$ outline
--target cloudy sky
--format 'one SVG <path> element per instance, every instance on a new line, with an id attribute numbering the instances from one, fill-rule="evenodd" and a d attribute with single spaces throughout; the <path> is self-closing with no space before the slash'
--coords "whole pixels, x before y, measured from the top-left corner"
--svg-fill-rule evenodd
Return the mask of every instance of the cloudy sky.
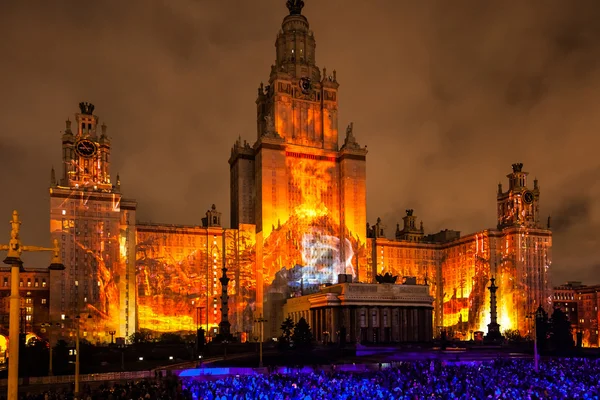
<path id="1" fill-rule="evenodd" d="M 368 220 L 382 217 L 391 234 L 406 208 L 413 208 L 429 233 L 446 227 L 468 233 L 495 226 L 495 196 L 499 180 L 505 182 L 512 163 L 519 162 L 540 182 L 542 214 L 554 218 L 554 283 L 575 279 L 600 284 L 600 205 L 599 110 L 600 73 L 600 4 L 596 1 L 512 1 L 306 0 L 305 12 L 317 39 L 317 65 L 336 71 L 340 86 L 340 126 L 353 122 L 359 143 L 368 145 Z M 196 225 L 213 202 L 229 217 L 228 156 L 235 138 L 255 139 L 255 96 L 259 82 L 266 81 L 275 56 L 274 40 L 286 11 L 284 0 L 110 0 L 94 1 L 68 0 L 0 1 L 0 164 L 3 189 L 0 198 L 0 219 L 8 220 L 14 207 L 22 212 L 24 244 L 49 245 L 48 192 L 51 165 L 60 168 L 61 134 L 66 119 L 78 111 L 79 101 L 91 101 L 113 140 L 112 172 L 120 172 L 123 193 L 138 200 L 140 220 Z M 9 239 L 8 223 L 0 236 Z"/>

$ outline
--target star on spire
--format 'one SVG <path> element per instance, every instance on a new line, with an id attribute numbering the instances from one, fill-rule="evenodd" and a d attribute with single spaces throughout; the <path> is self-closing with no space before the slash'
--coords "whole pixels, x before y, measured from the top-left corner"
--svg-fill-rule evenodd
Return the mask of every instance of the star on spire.
<path id="1" fill-rule="evenodd" d="M 288 0 L 286 4 L 286 5 L 290 12 L 290 15 L 301 15 L 302 8 L 304 7 L 304 1 L 300 0 Z"/>

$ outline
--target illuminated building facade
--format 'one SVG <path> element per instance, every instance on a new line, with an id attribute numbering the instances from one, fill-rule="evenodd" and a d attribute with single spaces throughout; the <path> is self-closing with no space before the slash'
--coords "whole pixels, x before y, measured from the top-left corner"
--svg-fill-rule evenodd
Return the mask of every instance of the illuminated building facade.
<path id="1" fill-rule="evenodd" d="M 104 124 L 97 133 L 98 119 L 91 104 L 81 103 L 74 132 L 69 120 L 63 138 L 63 168 L 59 177 L 52 173 L 51 196 L 51 235 L 60 242 L 66 271 L 51 271 L 50 317 L 53 321 L 85 311 L 93 317 L 85 330 L 100 340 L 114 329 L 121 338 L 141 329 L 163 332 L 191 331 L 202 325 L 213 335 L 220 321 L 220 273 L 227 267 L 229 320 L 232 334 L 244 337 L 253 336 L 254 320 L 261 315 L 266 319 L 265 338 L 279 336 L 279 324 L 285 317 L 285 300 L 319 292 L 324 284 L 335 282 L 339 274 L 351 276 L 351 282 L 375 283 L 376 274 L 390 272 L 394 275 L 416 278 L 421 288 L 426 282 L 434 301 L 433 315 L 435 332 L 447 327 L 456 336 L 466 337 L 471 330 L 484 330 L 489 322 L 489 278 L 494 275 L 498 288 L 498 321 L 502 330 L 518 328 L 524 333 L 532 330 L 525 317 L 540 304 L 551 304 L 548 273 L 551 262 L 551 231 L 539 222 L 539 190 L 536 180 L 530 190 L 521 164 L 514 164 L 507 192 L 499 185 L 497 197 L 498 227 L 465 236 L 449 230 L 427 235 L 411 209 L 407 211 L 402 228 L 398 227 L 394 239 L 387 239 L 381 221 L 370 227 L 366 222 L 366 148 L 357 144 L 352 123 L 347 126 L 342 145 L 338 145 L 338 76 L 316 66 L 315 38 L 302 11 L 303 1 L 288 1 L 289 14 L 285 17 L 275 43 L 276 57 L 267 85 L 260 84 L 257 97 L 257 137 L 253 144 L 239 139 L 233 146 L 229 160 L 231 184 L 231 229 L 222 228 L 221 215 L 213 205 L 200 226 L 136 223 L 136 202 L 122 198 L 119 179 L 111 181 L 109 160 L 111 145 Z"/>
<path id="2" fill-rule="evenodd" d="M 136 331 L 135 226 L 136 203 L 121 196 L 119 177 L 113 185 L 110 173 L 110 156 L 111 144 L 107 134 L 106 125 L 98 126 L 99 118 L 93 114 L 94 106 L 88 103 L 80 103 L 80 112 L 75 115 L 75 128 L 73 132 L 71 120 L 67 120 L 66 129 L 62 136 L 62 169 L 59 176 L 52 170 L 50 193 L 50 227 L 52 239 L 57 239 L 61 247 L 65 271 L 51 271 L 53 283 L 50 288 L 50 320 L 55 321 L 86 314 L 93 318 L 82 318 L 84 334 L 92 340 L 103 340 L 109 331 L 116 331 L 118 336 L 127 336 Z"/>
<path id="3" fill-rule="evenodd" d="M 268 85 L 260 84 L 257 97 L 257 140 L 253 145 L 239 140 L 233 147 L 229 161 L 231 177 L 231 220 L 234 228 L 241 224 L 256 224 L 256 312 L 267 318 L 266 335 L 278 335 L 279 321 L 283 319 L 281 312 L 285 298 L 289 297 L 289 286 L 302 286 L 303 291 L 318 290 L 319 284 L 335 281 L 338 274 L 351 274 L 357 279 L 364 279 L 367 270 L 366 259 L 366 149 L 356 142 L 352 123 L 347 128 L 344 142 L 340 149 L 338 142 L 338 83 L 335 70 L 330 76 L 316 65 L 316 42 L 306 17 L 301 14 L 303 1 L 287 1 L 289 15 L 285 17 L 276 40 L 276 60 L 271 69 Z M 300 265 L 292 282 L 288 282 L 290 270 Z"/>
<path id="4" fill-rule="evenodd" d="M 237 229 L 224 229 L 221 225 L 221 214 L 214 205 L 206 213 L 202 226 L 192 226 L 138 223 L 136 228 L 137 254 L 136 262 L 137 268 L 138 317 L 139 328 L 162 332 L 194 331 L 201 326 L 214 336 L 221 318 L 221 285 L 219 281 L 223 267 L 228 268 L 229 321 L 231 325 L 231 332 L 244 339 L 252 329 L 254 300 L 256 291 L 254 248 L 254 225 L 242 225 Z"/>
<path id="5" fill-rule="evenodd" d="M 21 271 L 19 285 L 21 319 L 21 332 L 27 334 L 26 341 L 35 336 L 31 332 L 43 333 L 43 326 L 49 319 L 49 295 L 50 273 L 48 269 L 37 269 L 34 268 Z M 9 314 L 10 310 L 9 299 L 11 290 L 10 288 L 11 268 L 7 266 L 0 266 L 0 365 L 6 362 L 7 347 L 9 334 L 8 330 L 9 326 Z"/>
<path id="6" fill-rule="evenodd" d="M 600 339 L 598 323 L 600 319 L 600 285 L 584 285 L 579 282 L 568 282 L 564 285 L 561 285 L 554 288 L 554 295 L 553 299 L 555 308 L 561 308 L 568 316 L 573 330 L 574 340 L 578 340 L 576 336 L 577 332 L 581 332 L 582 338 L 582 345 L 585 347 L 600 347 Z"/>
<path id="7" fill-rule="evenodd" d="M 368 227 L 369 241 L 369 261 L 373 268 L 373 274 L 389 272 L 394 275 L 417 277 L 418 283 L 427 281 L 435 298 L 434 322 L 438 332 L 445 329 L 455 336 L 468 338 L 473 331 L 487 331 L 487 325 L 490 321 L 489 312 L 490 297 L 488 289 L 490 277 L 495 277 L 497 286 L 498 321 L 502 330 L 517 329 L 523 334 L 529 334 L 533 327 L 527 316 L 541 304 L 548 310 L 552 305 L 552 292 L 549 275 L 551 256 L 552 237 L 549 225 L 542 228 L 539 219 L 539 187 L 536 179 L 532 189 L 527 188 L 527 173 L 522 170 L 522 164 L 514 164 L 512 173 L 508 175 L 509 185 L 507 192 L 499 185 L 497 194 L 498 222 L 496 229 L 489 229 L 462 237 L 459 232 L 448 230 L 426 236 L 421 222 L 418 227 L 412 210 L 407 210 L 402 229 L 398 226 L 393 241 L 384 237 L 385 230 L 380 220 L 372 227 Z"/>
<path id="8" fill-rule="evenodd" d="M 27 333 L 39 330 L 41 324 L 48 322 L 49 318 L 49 293 L 50 273 L 48 269 L 26 269 L 20 273 L 19 289 L 21 298 L 21 320 L 23 331 Z M 1 266 L 0 271 L 0 334 L 8 337 L 9 315 L 10 277 L 11 272 L 9 267 Z M 0 353 L 3 352 L 0 345 Z"/>

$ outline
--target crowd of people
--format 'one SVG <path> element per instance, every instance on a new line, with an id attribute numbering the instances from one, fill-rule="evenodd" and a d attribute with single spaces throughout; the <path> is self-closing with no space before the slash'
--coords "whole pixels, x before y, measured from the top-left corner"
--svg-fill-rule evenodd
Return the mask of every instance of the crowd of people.
<path id="1" fill-rule="evenodd" d="M 136 382 L 117 383 L 112 385 L 104 384 L 94 387 L 84 384 L 77 398 L 73 392 L 73 387 L 56 390 L 38 391 L 41 393 L 28 393 L 21 396 L 21 400 L 72 400 L 76 399 L 81 400 L 185 400 L 192 399 L 191 392 L 184 390 L 179 379 L 175 376 L 171 376 L 163 379 L 151 380 L 143 380 Z M 1 400 L 5 399 L 0 397 Z"/>
<path id="2" fill-rule="evenodd" d="M 239 376 L 215 380 L 183 380 L 183 387 L 194 399 L 213 400 L 302 400 L 341 399 L 345 400 L 384 399 L 412 400 L 429 399 L 598 399 L 600 394 L 600 361 L 566 359 L 543 361 L 537 373 L 531 360 L 516 360 L 506 359 L 483 363 L 471 363 L 460 365 L 447 365 L 437 362 L 418 362 L 402 363 L 387 369 L 365 373 L 325 372 Z"/>
<path id="3" fill-rule="evenodd" d="M 303 372 L 299 370 L 285 374 L 275 373 L 215 378 L 179 378 L 173 376 L 153 381 L 143 381 L 112 386 L 102 385 L 96 388 L 84 387 L 79 398 L 83 400 L 168 400 L 325 400 L 340 399 L 346 400 L 379 399 L 409 400 L 428 399 L 600 399 L 600 360 L 572 359 L 543 360 L 536 372 L 532 360 L 500 359 L 492 362 L 475 362 L 450 365 L 434 361 L 422 362 L 405 362 L 374 371 L 356 372 L 331 371 Z M 24 396 L 28 400 L 73 400 L 73 394 L 65 391 Z"/>

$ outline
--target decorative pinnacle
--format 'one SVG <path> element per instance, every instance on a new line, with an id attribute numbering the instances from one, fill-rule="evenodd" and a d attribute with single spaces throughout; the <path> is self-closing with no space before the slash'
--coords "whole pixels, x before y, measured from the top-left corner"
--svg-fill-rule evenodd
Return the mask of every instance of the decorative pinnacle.
<path id="1" fill-rule="evenodd" d="M 290 12 L 290 15 L 301 15 L 302 8 L 304 7 L 304 1 L 300 0 L 288 0 L 286 4 L 286 5 Z"/>
<path id="2" fill-rule="evenodd" d="M 80 102 L 79 105 L 81 114 L 92 115 L 94 111 L 94 107 L 95 108 L 93 104 L 85 102 Z"/>

